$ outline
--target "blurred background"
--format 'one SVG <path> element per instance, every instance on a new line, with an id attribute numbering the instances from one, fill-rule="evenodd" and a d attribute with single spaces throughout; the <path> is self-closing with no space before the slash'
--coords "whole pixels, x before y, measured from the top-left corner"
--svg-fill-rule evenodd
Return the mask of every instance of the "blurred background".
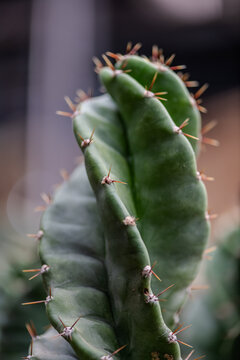
<path id="1" fill-rule="evenodd" d="M 94 95 L 98 95 L 100 87 L 93 69 L 92 56 L 100 57 L 105 51 L 124 52 L 128 41 L 141 42 L 143 46 L 140 53 L 150 56 L 152 45 L 156 44 L 163 49 L 166 56 L 176 53 L 175 65 L 186 64 L 192 80 L 198 80 L 200 85 L 206 82 L 211 85 L 203 97 L 208 113 L 203 115 L 203 124 L 216 119 L 219 124 L 209 133 L 209 137 L 219 139 L 220 147 L 204 145 L 199 160 L 199 169 L 217 180 L 206 185 L 208 189 L 210 212 L 218 214 L 218 219 L 214 220 L 211 241 L 216 242 L 219 236 L 239 223 L 240 138 L 239 83 L 239 26 L 240 4 L 239 0 L 120 0 L 0 0 L 0 161 L 1 165 L 0 192 L 0 281 L 6 284 L 8 293 L 24 293 L 26 286 L 25 281 L 6 282 L 7 275 L 26 262 L 33 262 L 36 251 L 36 245 L 33 240 L 26 237 L 26 233 L 34 233 L 38 230 L 40 214 L 33 211 L 35 207 L 43 204 L 39 194 L 45 192 L 51 194 L 56 184 L 62 181 L 59 172 L 62 168 L 72 172 L 80 153 L 73 136 L 71 120 L 56 116 L 56 110 L 68 110 L 63 98 L 67 95 L 74 99 L 76 89 L 92 90 Z"/>

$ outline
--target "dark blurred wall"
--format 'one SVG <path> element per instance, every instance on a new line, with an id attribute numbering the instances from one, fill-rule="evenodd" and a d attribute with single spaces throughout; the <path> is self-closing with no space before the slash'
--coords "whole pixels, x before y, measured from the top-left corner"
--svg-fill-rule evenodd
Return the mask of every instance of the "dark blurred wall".
<path id="1" fill-rule="evenodd" d="M 209 94 L 221 91 L 226 90 L 239 84 L 239 80 L 238 76 L 239 72 L 238 66 L 239 62 L 239 6 L 240 2 L 237 0 L 223 1 L 219 0 L 213 1 L 206 1 L 152 0 L 124 0 L 120 1 L 111 1 L 111 49 L 114 51 L 124 51 L 126 46 L 126 42 L 130 40 L 134 43 L 141 42 L 143 45 L 143 52 L 147 55 L 151 54 L 152 45 L 156 44 L 163 49 L 165 54 L 169 56 L 173 53 L 177 54 L 175 62 L 179 64 L 188 64 L 188 68 L 193 78 L 202 83 L 206 81 L 210 83 Z M 199 8 L 199 12 L 193 11 L 194 7 L 195 3 L 195 9 Z M 170 10 L 175 6 L 174 12 Z M 215 7 L 210 5 L 215 2 Z M 188 7 L 192 4 L 191 9 Z"/>
<path id="2" fill-rule="evenodd" d="M 18 121 L 24 121 L 26 111 L 27 89 L 28 68 L 29 48 L 30 27 L 31 5 L 31 1 L 27 0 L 16 1 L 2 0 L 0 2 L 0 92 L 0 107 L 1 111 L 0 122 L 17 120 Z M 9 118 L 9 113 L 12 116 Z"/>
<path id="3" fill-rule="evenodd" d="M 0 218 L 4 218 L 5 204 L 10 190 L 18 178 L 22 176 L 24 169 L 25 140 L 27 101 L 29 54 L 30 23 L 31 17 L 31 1 L 27 0 L 17 0 L 13 1 L 5 0 L 1 0 L 0 3 L 0 167 L 1 171 L 0 182 Z"/>

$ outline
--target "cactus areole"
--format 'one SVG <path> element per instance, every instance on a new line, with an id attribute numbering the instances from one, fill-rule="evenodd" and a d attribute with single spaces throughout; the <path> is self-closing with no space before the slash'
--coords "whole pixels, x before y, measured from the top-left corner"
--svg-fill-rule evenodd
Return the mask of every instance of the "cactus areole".
<path id="1" fill-rule="evenodd" d="M 56 340 L 49 338 L 51 351 L 48 359 L 74 359 L 89 360 L 112 359 L 141 360 L 163 359 L 181 360 L 181 346 L 196 346 L 184 343 L 184 332 L 176 321 L 188 294 L 188 289 L 196 275 L 209 234 L 209 222 L 206 217 L 207 197 L 205 187 L 196 167 L 196 156 L 198 152 L 201 126 L 198 97 L 202 90 L 196 96 L 190 95 L 184 76 L 173 71 L 184 67 L 171 66 L 172 56 L 166 61 L 155 46 L 151 58 L 136 56 L 137 45 L 124 55 L 107 53 L 116 63 L 104 55 L 105 66 L 95 59 L 98 76 L 107 93 L 95 98 L 85 98 L 76 105 L 67 100 L 73 113 L 57 112 L 72 118 L 74 132 L 80 149 L 84 156 L 86 172 L 81 164 L 56 192 L 52 202 L 42 217 L 39 250 L 42 264 L 47 264 L 49 270 L 41 273 L 47 290 L 51 290 L 51 301 L 45 303 L 50 322 L 60 335 Z M 32 358 L 47 359 L 40 339 L 33 345 Z M 47 338 L 45 334 L 43 339 L 46 344 Z M 65 351 L 59 353 L 61 346 Z"/>

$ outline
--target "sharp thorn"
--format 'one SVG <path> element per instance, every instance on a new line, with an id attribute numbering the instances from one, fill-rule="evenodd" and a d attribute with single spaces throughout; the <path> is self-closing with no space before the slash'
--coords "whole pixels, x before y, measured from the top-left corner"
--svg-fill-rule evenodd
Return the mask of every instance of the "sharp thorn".
<path id="1" fill-rule="evenodd" d="M 119 61 L 121 58 L 122 57 L 118 54 L 117 54 L 110 52 L 106 52 L 106 55 L 116 60 L 117 61 Z"/>
<path id="2" fill-rule="evenodd" d="M 181 70 L 186 68 L 186 65 L 179 65 L 175 66 L 171 66 L 170 69 L 174 71 L 175 70 Z"/>
<path id="3" fill-rule="evenodd" d="M 132 46 L 132 42 L 128 42 L 126 48 L 126 53 L 129 53 L 131 50 Z"/>
<path id="4" fill-rule="evenodd" d="M 30 302 L 23 303 L 20 305 L 30 305 L 34 304 L 45 303 L 46 300 L 42 300 L 38 301 Z"/>
<path id="5" fill-rule="evenodd" d="M 194 136 L 183 132 L 183 136 L 184 134 L 185 136 L 196 140 L 199 141 L 199 138 L 198 138 Z"/>
<path id="6" fill-rule="evenodd" d="M 159 92 L 153 93 L 156 95 L 164 95 L 169 93 L 165 91 L 163 92 Z"/>
<path id="7" fill-rule="evenodd" d="M 197 99 L 206 91 L 209 86 L 207 83 L 202 86 L 201 87 L 194 95 L 194 98 Z"/>
<path id="8" fill-rule="evenodd" d="M 192 348 L 194 347 L 182 341 L 178 340 L 177 341 L 182 344 L 191 348 Z"/>
<path id="9" fill-rule="evenodd" d="M 212 220 L 217 218 L 219 216 L 216 214 L 211 214 L 208 212 L 206 212 L 206 217 L 205 215 L 207 221 L 208 220 Z"/>
<path id="10" fill-rule="evenodd" d="M 111 356 L 115 355 L 126 347 L 128 345 L 124 345 L 122 346 L 116 350 L 111 354 Z"/>
<path id="11" fill-rule="evenodd" d="M 152 59 L 153 61 L 157 61 L 159 56 L 159 50 L 157 45 L 153 45 L 152 48 Z"/>
<path id="12" fill-rule="evenodd" d="M 155 295 L 158 297 L 160 296 L 168 290 L 174 286 L 176 285 L 174 284 L 173 284 L 169 286 L 158 294 L 159 295 Z"/>
<path id="13" fill-rule="evenodd" d="M 203 113 L 207 113 L 207 109 L 204 107 L 200 105 L 197 105 L 198 110 Z"/>
<path id="14" fill-rule="evenodd" d="M 59 316 L 58 317 L 59 319 L 64 328 L 66 327 L 66 326 Z"/>
<path id="15" fill-rule="evenodd" d="M 77 111 L 76 110 L 76 107 L 73 103 L 71 99 L 67 96 L 65 96 L 64 99 L 69 107 L 72 111 L 73 112 Z"/>
<path id="16" fill-rule="evenodd" d="M 165 64 L 166 66 L 170 66 L 172 63 L 176 55 L 174 54 L 173 54 L 166 60 Z"/>
<path id="17" fill-rule="evenodd" d="M 180 328 L 184 325 L 183 324 L 179 324 L 179 326 L 171 333 L 176 334 L 176 332 L 180 329 L 182 329 Z"/>
<path id="18" fill-rule="evenodd" d="M 203 135 L 209 132 L 216 126 L 218 122 L 215 120 L 213 120 L 211 121 L 202 128 L 201 133 Z"/>
<path id="19" fill-rule="evenodd" d="M 132 55 L 136 54 L 138 50 L 142 47 L 142 44 L 141 43 L 137 43 L 137 44 L 132 47 L 132 48 L 128 53 L 128 55 Z"/>
<path id="20" fill-rule="evenodd" d="M 209 289 L 209 285 L 194 285 L 196 286 L 191 286 L 190 289 L 191 291 L 200 290 L 208 290 Z"/>
<path id="21" fill-rule="evenodd" d="M 152 81 L 148 89 L 148 91 L 151 91 L 153 86 L 154 86 L 155 82 L 157 78 L 158 72 L 156 72 L 153 77 Z"/>
<path id="22" fill-rule="evenodd" d="M 180 124 L 179 129 L 181 129 L 181 130 L 189 124 L 189 120 L 191 119 L 188 118 L 186 119 L 185 119 L 181 125 Z"/>
<path id="23" fill-rule="evenodd" d="M 115 67 L 114 66 L 109 59 L 104 53 L 102 56 L 107 66 L 113 71 L 115 71 Z"/>
<path id="24" fill-rule="evenodd" d="M 41 193 L 41 197 L 44 202 L 48 205 L 52 202 L 51 196 L 45 193 Z"/>
<path id="25" fill-rule="evenodd" d="M 218 140 L 210 138 L 204 136 L 203 138 L 202 136 L 201 142 L 205 144 L 211 145 L 217 147 L 221 144 L 220 143 Z"/>
<path id="26" fill-rule="evenodd" d="M 161 97 L 155 96 L 155 98 L 156 98 L 163 101 L 167 101 L 167 99 Z"/>
<path id="27" fill-rule="evenodd" d="M 181 329 L 179 329 L 179 330 L 174 332 L 175 336 L 176 335 L 182 332 L 183 331 L 184 331 L 192 326 L 193 325 L 189 325 Z"/>
<path id="28" fill-rule="evenodd" d="M 196 350 L 192 350 L 188 355 L 186 359 L 185 357 L 185 360 L 189 360 L 192 355 L 195 351 Z"/>
<path id="29" fill-rule="evenodd" d="M 56 114 L 62 116 L 72 118 L 72 113 L 67 112 L 63 111 L 56 111 Z"/>
<path id="30" fill-rule="evenodd" d="M 102 67 L 103 69 L 103 65 L 102 63 L 97 57 L 93 57 L 92 60 L 96 67 L 95 70 L 97 73 L 99 72 Z"/>
<path id="31" fill-rule="evenodd" d="M 77 323 L 80 319 L 81 317 L 80 315 L 79 318 L 74 322 L 70 328 L 72 329 Z"/>
<path id="32" fill-rule="evenodd" d="M 188 87 L 198 87 L 199 85 L 198 81 L 184 81 L 185 85 Z"/>

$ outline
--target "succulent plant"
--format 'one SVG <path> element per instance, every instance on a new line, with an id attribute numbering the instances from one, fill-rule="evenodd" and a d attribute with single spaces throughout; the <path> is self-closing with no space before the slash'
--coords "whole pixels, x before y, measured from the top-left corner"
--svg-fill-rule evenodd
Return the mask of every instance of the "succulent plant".
<path id="1" fill-rule="evenodd" d="M 196 275 L 209 234 L 209 216 L 207 212 L 207 197 L 202 174 L 197 171 L 196 156 L 198 150 L 197 139 L 201 139 L 201 126 L 199 97 L 206 87 L 201 87 L 193 97 L 185 85 L 191 85 L 182 74 L 178 76 L 173 70 L 180 70 L 182 66 L 171 67 L 172 56 L 165 63 L 162 55 L 155 46 L 151 60 L 136 55 L 138 45 L 129 50 L 126 55 L 107 53 L 116 59 L 115 65 L 104 55 L 107 66 L 103 66 L 99 60 L 95 60 L 100 79 L 107 93 L 98 97 L 85 99 L 76 105 L 66 98 L 72 113 L 57 112 L 73 119 L 74 132 L 85 159 L 86 174 L 82 164 L 60 188 L 42 218 L 39 239 L 39 250 L 42 266 L 38 273 L 42 275 L 47 292 L 45 303 L 49 320 L 59 334 L 58 339 L 51 339 L 51 331 L 33 343 L 32 353 L 26 358 L 47 359 L 70 359 L 74 358 L 94 360 L 129 359 L 133 360 L 182 359 L 179 344 L 187 345 L 177 335 L 190 326 L 176 327 L 178 322 L 177 316 L 187 297 L 188 289 Z M 43 350 L 43 343 L 50 352 L 47 356 Z M 65 349 L 62 354 L 59 343 Z"/>

